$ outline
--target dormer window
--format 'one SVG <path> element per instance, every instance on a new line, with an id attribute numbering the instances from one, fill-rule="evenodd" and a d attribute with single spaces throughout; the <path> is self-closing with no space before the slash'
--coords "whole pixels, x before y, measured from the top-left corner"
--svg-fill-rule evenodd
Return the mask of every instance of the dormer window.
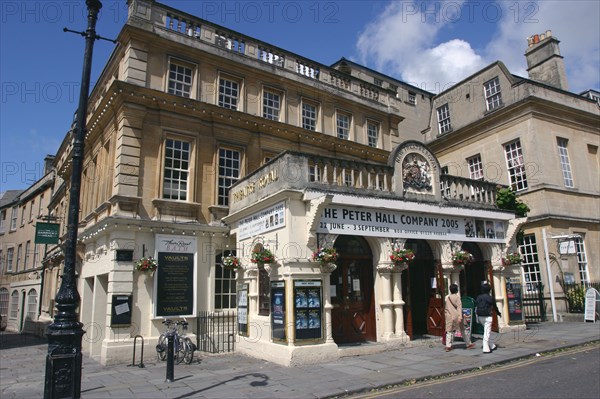
<path id="1" fill-rule="evenodd" d="M 437 113 L 439 128 L 439 133 L 442 134 L 446 133 L 452 130 L 451 126 L 449 108 L 447 103 L 436 109 Z"/>
<path id="2" fill-rule="evenodd" d="M 490 111 L 500 107 L 502 105 L 501 94 L 501 90 L 498 76 L 483 84 L 484 85 L 484 93 L 486 101 L 487 110 Z"/>

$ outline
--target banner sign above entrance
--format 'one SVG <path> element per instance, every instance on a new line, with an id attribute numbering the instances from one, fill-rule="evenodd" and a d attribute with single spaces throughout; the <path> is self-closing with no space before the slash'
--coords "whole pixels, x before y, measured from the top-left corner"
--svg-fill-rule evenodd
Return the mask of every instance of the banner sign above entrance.
<path id="1" fill-rule="evenodd" d="M 276 229 L 280 228 L 285 226 L 285 202 L 281 202 L 273 206 L 263 210 L 239 221 L 239 226 L 238 239 L 241 240 L 251 237 Z"/>
<path id="2" fill-rule="evenodd" d="M 461 217 L 446 215 L 405 212 L 359 208 L 339 207 L 329 207 L 324 209 L 316 232 L 321 233 L 399 238 L 434 239 L 465 241 L 504 242 L 504 222 L 496 222 L 499 234 L 475 235 L 471 232 L 472 226 L 478 222 L 494 225 L 494 221 L 475 221 Z"/>

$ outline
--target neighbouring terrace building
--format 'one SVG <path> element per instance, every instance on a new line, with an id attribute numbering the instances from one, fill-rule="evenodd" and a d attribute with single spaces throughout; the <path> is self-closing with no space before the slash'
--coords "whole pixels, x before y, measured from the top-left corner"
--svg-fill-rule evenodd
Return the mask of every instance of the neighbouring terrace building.
<path id="1" fill-rule="evenodd" d="M 236 312 L 236 325 L 221 333 L 234 339 L 237 350 L 286 365 L 318 362 L 344 355 L 344 343 L 376 342 L 372 350 L 390 349 L 427 334 L 440 335 L 443 328 L 443 297 L 450 283 L 458 282 L 462 295 L 476 296 L 483 281 L 492 282 L 498 306 L 505 311 L 496 323 L 502 331 L 525 328 L 520 306 L 511 296 L 513 287 L 529 287 L 535 269 L 544 280 L 543 255 L 528 236 L 538 240 L 541 230 L 581 238 L 577 248 L 585 248 L 585 267 L 566 256 L 563 265 L 566 270 L 585 270 L 589 279 L 598 279 L 598 159 L 599 107 L 591 100 L 541 82 L 544 73 L 525 79 L 511 75 L 499 61 L 437 96 L 343 58 L 330 67 L 150 0 L 129 0 L 129 17 L 118 37 L 119 42 L 90 95 L 82 186 L 77 279 L 81 297 L 80 317 L 86 331 L 82 349 L 105 364 L 129 361 L 134 336 L 140 334 L 152 343 L 159 338 L 164 317 L 187 317 L 193 333 L 212 340 L 194 322 L 202 312 L 216 318 L 228 311 Z M 72 136 L 68 133 L 55 157 L 52 195 L 47 212 L 58 221 L 67 216 Z M 42 318 L 51 319 L 63 260 L 60 245 L 49 247 L 44 260 L 45 287 L 41 302 Z M 496 186 L 514 186 L 532 210 L 526 220 L 496 206 Z M 576 187 L 562 187 L 560 138 L 567 140 L 568 148 L 585 155 L 569 158 Z M 523 265 L 503 266 L 502 257 L 518 248 L 516 238 L 521 229 L 526 235 L 520 249 L 526 257 Z M 322 246 L 335 247 L 340 256 L 335 265 L 313 262 L 312 253 Z M 548 168 L 522 186 L 523 156 Z M 412 249 L 417 257 L 408 265 L 395 265 L 389 257 L 393 249 Z M 465 163 L 497 166 L 498 176 L 454 168 Z M 263 266 L 251 262 L 253 250 L 271 249 L 276 260 Z M 135 270 L 136 260 L 154 256 L 159 268 L 152 274 Z M 453 263 L 453 254 L 463 250 L 474 254 L 474 261 L 465 266 Z M 234 272 L 222 266 L 223 257 L 237 255 L 243 268 Z"/>

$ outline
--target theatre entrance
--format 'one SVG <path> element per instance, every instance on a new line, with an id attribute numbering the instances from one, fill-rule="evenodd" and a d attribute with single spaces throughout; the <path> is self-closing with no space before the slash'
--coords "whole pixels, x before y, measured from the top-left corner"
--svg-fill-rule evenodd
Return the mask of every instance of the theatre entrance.
<path id="1" fill-rule="evenodd" d="M 428 317 L 428 305 L 431 298 L 435 298 L 436 289 L 432 287 L 432 281 L 434 277 L 434 261 L 433 254 L 430 247 L 426 241 L 422 240 L 407 240 L 405 244 L 405 248 L 414 250 L 415 258 L 408 268 L 402 274 L 402 281 L 403 297 L 405 301 L 404 314 L 405 327 L 407 335 L 413 339 L 413 337 L 423 335 L 428 333 L 427 323 Z"/>
<path id="2" fill-rule="evenodd" d="M 339 236 L 334 245 L 340 255 L 337 262 L 337 269 L 331 274 L 330 281 L 331 285 L 332 319 L 332 337 L 337 344 L 357 343 L 376 340 L 376 331 L 373 288 L 373 264 L 372 253 L 368 244 L 364 238 L 355 236 Z"/>
<path id="3" fill-rule="evenodd" d="M 472 262 L 466 265 L 464 269 L 460 274 L 461 292 L 461 296 L 467 296 L 475 298 L 481 293 L 481 286 L 483 282 L 487 280 L 486 276 L 485 263 L 482 252 L 478 245 L 476 243 L 466 242 L 462 244 L 462 249 L 472 254 L 474 258 Z"/>

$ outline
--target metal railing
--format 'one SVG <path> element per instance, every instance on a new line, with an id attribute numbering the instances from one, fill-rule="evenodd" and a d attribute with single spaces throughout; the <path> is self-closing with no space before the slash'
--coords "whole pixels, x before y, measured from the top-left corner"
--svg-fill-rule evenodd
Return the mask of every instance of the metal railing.
<path id="1" fill-rule="evenodd" d="M 600 291 L 600 282 L 587 282 L 583 283 L 564 283 L 562 287 L 567 307 L 569 313 L 584 313 L 585 307 L 585 295 L 588 288 L 594 288 Z"/>
<path id="2" fill-rule="evenodd" d="M 220 353 L 233 352 L 235 349 L 235 345 L 237 333 L 236 315 L 234 311 L 221 311 L 217 312 L 201 311 L 196 319 L 197 323 L 197 350 L 208 353 Z"/>
<path id="3" fill-rule="evenodd" d="M 527 291 L 527 286 L 524 286 L 522 304 L 526 323 L 537 323 L 547 321 L 546 314 L 546 305 L 544 296 L 543 285 L 540 283 L 531 283 L 531 290 Z"/>

